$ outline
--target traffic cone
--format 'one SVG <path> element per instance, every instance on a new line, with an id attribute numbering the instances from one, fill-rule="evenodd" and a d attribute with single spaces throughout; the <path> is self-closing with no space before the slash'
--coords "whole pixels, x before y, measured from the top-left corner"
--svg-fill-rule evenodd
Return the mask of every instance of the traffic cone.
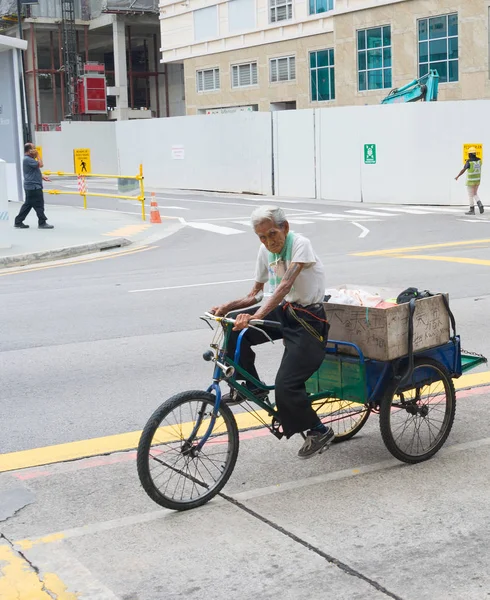
<path id="1" fill-rule="evenodd" d="M 160 214 L 154 192 L 152 192 L 151 195 L 150 217 L 150 223 L 155 223 L 155 224 L 159 223 L 161 224 L 162 222 Z"/>

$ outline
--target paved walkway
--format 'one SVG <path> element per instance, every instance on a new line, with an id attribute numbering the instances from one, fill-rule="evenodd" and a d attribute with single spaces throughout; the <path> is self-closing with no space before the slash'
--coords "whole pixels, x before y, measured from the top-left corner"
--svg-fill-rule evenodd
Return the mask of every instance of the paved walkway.
<path id="1" fill-rule="evenodd" d="M 92 250 L 92 245 L 118 238 L 125 238 L 129 243 L 164 237 L 181 224 L 172 220 L 156 225 L 149 224 L 149 215 L 146 221 L 142 221 L 141 216 L 121 211 L 112 211 L 53 205 L 46 204 L 46 213 L 49 223 L 56 227 L 52 230 L 40 230 L 37 226 L 37 216 L 32 210 L 25 222 L 31 229 L 17 229 L 13 226 L 15 217 L 20 209 L 20 203 L 10 202 L 9 206 L 10 226 L 8 230 L 2 232 L 2 243 L 6 232 L 8 248 L 0 247 L 0 269 L 13 257 L 21 255 L 32 255 L 32 262 L 38 261 L 40 252 L 45 260 L 50 260 L 50 253 L 63 249 L 69 254 L 70 249 L 81 246 L 88 246 L 86 252 Z"/>

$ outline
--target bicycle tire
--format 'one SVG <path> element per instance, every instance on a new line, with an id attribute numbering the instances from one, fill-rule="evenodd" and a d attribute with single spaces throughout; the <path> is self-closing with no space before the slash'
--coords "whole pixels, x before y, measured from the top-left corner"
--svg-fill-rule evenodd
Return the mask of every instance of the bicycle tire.
<path id="1" fill-rule="evenodd" d="M 199 390 L 191 390 L 177 394 L 166 401 L 153 413 L 142 432 L 137 451 L 137 471 L 143 489 L 154 502 L 166 508 L 179 511 L 193 509 L 206 503 L 219 493 L 230 477 L 236 463 L 239 447 L 239 435 L 235 418 L 229 407 L 222 402 L 219 409 L 219 417 L 225 426 L 226 433 L 216 433 L 203 445 L 202 452 L 209 445 L 222 445 L 224 441 L 217 439 L 227 434 L 229 441 L 225 459 L 216 460 L 205 457 L 209 462 L 205 464 L 202 453 L 192 457 L 191 450 L 193 443 L 189 447 L 184 432 L 194 427 L 198 419 L 188 422 L 161 427 L 162 441 L 158 444 L 155 440 L 155 436 L 165 418 L 178 409 L 182 421 L 182 408 L 186 405 L 195 402 L 211 412 L 214 408 L 215 398 L 213 394 Z M 182 495 L 179 500 L 159 488 L 152 473 L 150 458 L 166 467 L 171 474 L 170 479 L 177 473 L 183 476 Z M 153 448 L 154 452 L 171 454 L 171 460 L 181 453 L 184 461 L 183 469 L 175 466 L 181 460 L 180 456 L 172 466 L 158 458 L 150 456 Z M 222 462 L 221 473 L 211 486 L 202 481 L 206 475 L 205 470 L 211 473 L 209 469 L 217 468 L 215 464 Z M 192 487 L 200 491 L 203 487 L 206 491 L 195 498 L 183 499 L 184 489 L 190 480 Z M 174 435 L 174 441 L 164 439 Z M 207 430 L 207 424 L 203 424 L 203 431 Z M 200 460 L 202 472 L 198 469 Z M 190 470 L 195 467 L 194 476 Z M 190 468 L 191 460 L 195 460 Z"/>
<path id="2" fill-rule="evenodd" d="M 315 408 L 315 403 L 313 406 L 320 418 L 325 425 L 334 428 L 335 436 L 331 443 L 340 443 L 349 440 L 359 432 L 365 425 L 371 413 L 371 407 L 350 401 L 335 399 L 326 399 L 323 401 L 318 401 L 319 407 Z M 331 408 L 335 409 L 327 412 Z M 350 409 L 355 409 L 350 412 Z"/>
<path id="3" fill-rule="evenodd" d="M 445 442 L 451 430 L 454 421 L 456 409 L 456 395 L 453 382 L 446 368 L 437 361 L 429 358 L 420 358 L 414 362 L 414 375 L 419 369 L 434 370 L 438 379 L 429 385 L 443 383 L 446 400 L 446 404 L 441 428 L 433 443 L 423 452 L 412 451 L 416 433 L 418 437 L 417 442 L 417 449 L 423 423 L 422 419 L 426 420 L 426 429 L 429 433 L 429 440 L 432 432 L 427 420 L 429 413 L 435 409 L 436 404 L 431 408 L 427 408 L 431 403 L 429 399 L 425 404 L 412 400 L 407 401 L 403 399 L 408 390 L 399 393 L 397 381 L 387 391 L 381 403 L 380 410 L 380 427 L 382 438 L 387 448 L 395 458 L 407 463 L 415 464 L 429 459 L 438 452 Z M 403 419 L 403 410 L 409 415 L 407 421 L 411 417 L 414 424 L 414 432 L 409 450 L 402 450 L 394 432 L 394 416 L 398 411 Z M 406 423 L 400 435 L 404 436 L 406 431 L 411 432 Z M 401 399 L 400 403 L 393 402 L 397 394 Z M 421 414 L 410 414 L 415 410 L 420 411 Z M 422 414 L 422 409 L 425 406 L 426 415 Z M 417 388 L 422 390 L 422 385 Z"/>

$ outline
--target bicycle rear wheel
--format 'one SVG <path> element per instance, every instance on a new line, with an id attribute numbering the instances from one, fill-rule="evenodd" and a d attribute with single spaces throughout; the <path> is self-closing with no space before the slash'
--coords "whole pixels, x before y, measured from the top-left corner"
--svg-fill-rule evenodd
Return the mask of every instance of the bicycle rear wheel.
<path id="1" fill-rule="evenodd" d="M 137 468 L 140 481 L 148 496 L 158 504 L 167 508 L 180 511 L 195 508 L 204 504 L 217 495 L 229 478 L 234 468 L 237 458 L 239 446 L 239 436 L 236 422 L 232 412 L 224 403 L 220 405 L 211 435 L 200 450 L 198 446 L 209 427 L 214 410 L 215 396 L 203 391 L 189 391 L 175 395 L 160 406 L 150 418 L 141 435 L 137 453 Z"/>
<path id="2" fill-rule="evenodd" d="M 456 404 L 456 396 L 453 382 L 446 368 L 431 358 L 421 358 L 416 360 L 411 382 L 400 389 L 396 382 L 388 389 L 380 407 L 380 428 L 384 443 L 393 456 L 407 463 L 419 463 L 432 457 L 444 444 L 451 430 L 455 416 Z"/>
<path id="3" fill-rule="evenodd" d="M 335 437 L 331 442 L 336 443 L 349 440 L 360 431 L 367 421 L 370 415 L 371 411 L 369 406 L 357 403 L 351 401 L 329 398 L 314 403 L 313 406 L 321 420 L 325 425 L 331 427 L 335 433 Z"/>

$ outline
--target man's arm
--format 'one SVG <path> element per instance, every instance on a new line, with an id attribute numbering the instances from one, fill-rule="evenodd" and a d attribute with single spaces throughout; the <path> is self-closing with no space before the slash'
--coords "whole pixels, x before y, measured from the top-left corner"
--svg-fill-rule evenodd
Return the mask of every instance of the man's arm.
<path id="1" fill-rule="evenodd" d="M 211 311 L 217 316 L 223 316 L 233 310 L 245 309 L 256 304 L 261 300 L 263 293 L 264 283 L 255 282 L 251 291 L 244 297 L 212 308 Z"/>
<path id="2" fill-rule="evenodd" d="M 234 330 L 238 330 L 243 329 L 248 326 L 249 319 L 262 319 L 279 305 L 284 300 L 286 296 L 291 290 L 297 277 L 303 268 L 305 263 L 291 263 L 279 285 L 272 296 L 264 303 L 254 315 L 244 314 L 238 315 L 235 323 Z"/>
<path id="3" fill-rule="evenodd" d="M 35 158 L 37 162 L 40 169 L 42 169 L 44 166 L 43 160 L 42 159 L 38 152 L 36 151 L 35 155 L 34 159 Z"/>

